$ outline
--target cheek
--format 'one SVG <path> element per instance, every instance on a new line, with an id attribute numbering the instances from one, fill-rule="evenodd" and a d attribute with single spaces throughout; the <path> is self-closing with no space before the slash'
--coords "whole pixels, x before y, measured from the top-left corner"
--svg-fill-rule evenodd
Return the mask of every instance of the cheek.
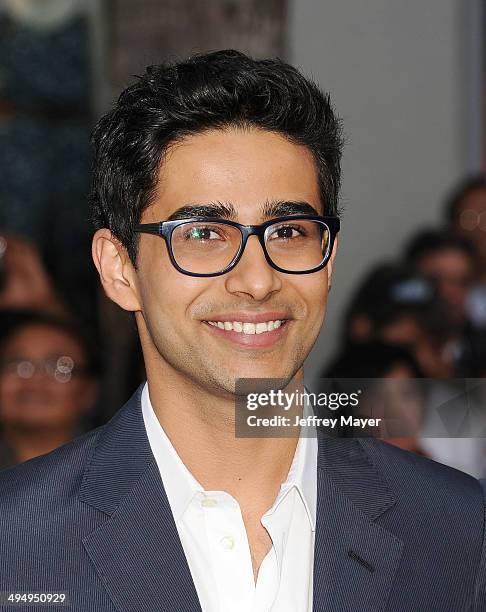
<path id="1" fill-rule="evenodd" d="M 57 405 L 63 409 L 63 412 L 67 421 L 77 417 L 86 409 L 92 408 L 86 405 L 86 387 L 84 382 L 80 380 L 72 380 L 72 381 L 56 389 L 57 393 Z"/>
<path id="2" fill-rule="evenodd" d="M 194 322 L 191 318 L 191 307 L 205 291 L 209 280 L 214 283 L 214 279 L 205 279 L 187 276 L 179 273 L 170 263 L 162 262 L 162 265 L 155 266 L 152 273 L 143 273 L 140 289 L 145 320 L 152 336 L 166 337 L 190 334 Z"/>
<path id="3" fill-rule="evenodd" d="M 328 287 L 328 276 L 326 270 L 300 277 L 296 289 L 300 297 L 305 303 L 307 312 L 306 314 L 311 324 L 321 324 L 324 318 L 327 303 Z"/>
<path id="4" fill-rule="evenodd" d="M 12 377 L 2 377 L 0 380 L 0 417 L 4 417 L 8 415 L 12 410 L 13 403 L 18 389 L 18 382 Z"/>
<path id="5" fill-rule="evenodd" d="M 24 389 L 25 383 L 22 379 L 16 376 L 12 375 L 7 375 L 0 378 L 0 397 L 13 397 Z"/>
<path id="6" fill-rule="evenodd" d="M 144 250 L 140 249 L 139 274 L 139 286 L 144 310 L 150 310 L 156 317 L 160 317 L 160 312 L 170 314 L 170 322 L 184 319 L 189 320 L 191 306 L 199 300 L 205 294 L 212 296 L 220 291 L 220 281 L 216 278 L 203 278 L 189 276 L 178 271 L 172 264 L 169 257 L 167 247 L 163 239 L 154 243 L 152 240 Z"/>

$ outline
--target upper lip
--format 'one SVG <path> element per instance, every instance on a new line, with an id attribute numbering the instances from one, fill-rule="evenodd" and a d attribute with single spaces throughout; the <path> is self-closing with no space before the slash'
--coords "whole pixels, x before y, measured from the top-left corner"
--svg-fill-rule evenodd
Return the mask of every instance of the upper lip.
<path id="1" fill-rule="evenodd" d="M 287 320 L 291 318 L 289 314 L 281 312 L 248 313 L 243 313 L 228 313 L 221 315 L 210 315 L 210 317 L 204 319 L 204 321 L 225 322 L 233 322 L 233 321 L 245 323 L 260 323 L 279 320 Z"/>

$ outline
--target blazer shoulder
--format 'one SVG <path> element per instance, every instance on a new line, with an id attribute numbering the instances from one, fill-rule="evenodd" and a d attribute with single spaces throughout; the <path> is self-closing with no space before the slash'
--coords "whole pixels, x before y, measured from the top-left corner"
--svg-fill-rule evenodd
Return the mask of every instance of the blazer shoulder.
<path id="1" fill-rule="evenodd" d="M 50 452 L 17 465 L 0 471 L 0 507 L 19 504 L 24 500 L 34 500 L 63 499 L 75 488 L 79 488 L 87 464 L 90 458 L 99 435 L 105 426 L 101 426 L 75 438 L 70 442 Z"/>
<path id="2" fill-rule="evenodd" d="M 431 498 L 433 494 L 438 495 L 442 494 L 453 503 L 458 502 L 460 506 L 466 503 L 471 502 L 484 506 L 484 497 L 482 488 L 479 481 L 472 476 L 454 468 L 440 463 L 430 458 L 402 449 L 380 440 L 370 438 L 359 440 L 372 462 L 386 478 L 394 490 L 409 495 L 416 494 L 425 500 Z"/>

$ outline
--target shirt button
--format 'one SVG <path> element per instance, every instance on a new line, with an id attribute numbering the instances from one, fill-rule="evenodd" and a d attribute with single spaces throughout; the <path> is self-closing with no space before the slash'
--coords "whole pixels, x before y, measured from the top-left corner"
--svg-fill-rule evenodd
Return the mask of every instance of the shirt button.
<path id="1" fill-rule="evenodd" d="M 205 498 L 201 501 L 201 505 L 204 507 L 216 507 L 218 504 L 217 500 L 213 498 Z"/>
<path id="2" fill-rule="evenodd" d="M 220 541 L 221 546 L 227 550 L 231 550 L 233 549 L 235 545 L 235 541 L 233 537 L 229 536 L 224 536 Z"/>

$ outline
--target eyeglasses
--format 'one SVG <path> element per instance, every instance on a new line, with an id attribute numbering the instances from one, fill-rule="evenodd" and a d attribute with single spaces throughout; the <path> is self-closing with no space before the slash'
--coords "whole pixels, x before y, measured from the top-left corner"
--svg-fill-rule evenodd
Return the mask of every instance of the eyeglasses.
<path id="1" fill-rule="evenodd" d="M 77 366 L 71 357 L 64 355 L 44 360 L 34 361 L 26 359 L 7 359 L 0 362 L 0 373 L 12 375 L 22 379 L 30 379 L 38 372 L 48 376 L 48 378 L 56 382 L 62 383 L 66 383 L 70 381 L 74 374 L 82 374 L 88 371 L 84 368 Z"/>
<path id="2" fill-rule="evenodd" d="M 277 271 L 290 274 L 303 274 L 312 273 L 322 269 L 327 263 L 331 255 L 335 239 L 340 227 L 340 219 L 334 216 L 295 215 L 277 218 L 258 225 L 243 225 L 226 219 L 197 217 L 188 219 L 136 225 L 135 232 L 157 235 L 165 239 L 171 262 L 178 271 L 189 276 L 202 277 L 218 276 L 228 272 L 235 267 L 241 258 L 249 237 L 253 235 L 257 236 L 269 265 Z"/>

